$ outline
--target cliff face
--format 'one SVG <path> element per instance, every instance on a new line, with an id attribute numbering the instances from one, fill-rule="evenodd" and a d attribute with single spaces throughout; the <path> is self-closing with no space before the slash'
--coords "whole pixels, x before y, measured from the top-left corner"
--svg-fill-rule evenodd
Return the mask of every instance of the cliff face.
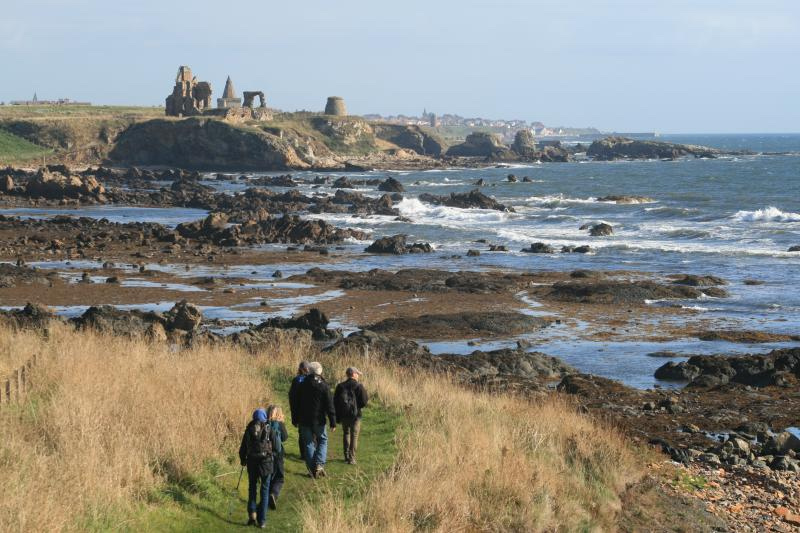
<path id="1" fill-rule="evenodd" d="M 109 153 L 109 159 L 115 163 L 138 165 L 159 165 L 201 169 L 245 169 L 276 170 L 309 168 L 309 164 L 301 158 L 290 143 L 278 136 L 253 128 L 235 126 L 219 120 L 199 118 L 180 120 L 157 119 L 132 125 L 118 136 L 115 146 Z"/>

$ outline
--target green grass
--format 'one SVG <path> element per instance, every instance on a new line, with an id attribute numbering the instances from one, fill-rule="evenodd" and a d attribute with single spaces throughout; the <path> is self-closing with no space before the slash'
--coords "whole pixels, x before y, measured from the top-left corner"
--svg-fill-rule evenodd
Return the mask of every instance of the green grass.
<path id="1" fill-rule="evenodd" d="M 297 429 L 289 425 L 289 438 L 286 443 L 286 478 L 277 510 L 268 512 L 267 531 L 301 531 L 301 516 L 298 510 L 300 502 L 314 500 L 331 491 L 337 494 L 345 508 L 362 497 L 372 480 L 391 466 L 396 454 L 396 435 L 401 426 L 402 416 L 382 406 L 378 398 L 373 398 L 368 408 L 364 410 L 359 446 L 357 466 L 346 465 L 343 460 L 341 429 L 329 434 L 328 462 L 326 466 L 327 477 L 318 481 L 308 478 L 305 464 L 299 460 Z M 246 521 L 247 475 L 245 471 L 237 494 L 235 490 L 240 470 L 237 457 L 233 453 L 225 462 L 209 461 L 202 471 L 149 495 L 149 502 L 135 517 L 115 517 L 107 512 L 98 513 L 99 520 L 88 520 L 83 529 L 102 531 L 112 530 L 121 531 L 197 532 L 229 531 L 243 528 Z M 284 407 L 288 417 L 288 387 L 293 375 L 283 371 L 271 371 L 267 377 L 276 396 L 274 402 Z"/>
<path id="2" fill-rule="evenodd" d="M 4 130 L 0 129 L 0 162 L 6 163 L 27 161 L 41 157 L 53 151 L 37 145 Z"/>

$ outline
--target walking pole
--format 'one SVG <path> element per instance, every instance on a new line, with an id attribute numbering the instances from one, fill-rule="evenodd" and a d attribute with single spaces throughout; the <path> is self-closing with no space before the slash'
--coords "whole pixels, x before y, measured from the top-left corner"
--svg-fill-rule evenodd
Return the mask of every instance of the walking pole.
<path id="1" fill-rule="evenodd" d="M 241 466 L 240 475 L 236 487 L 232 493 L 230 502 L 229 507 L 229 514 L 228 512 L 229 520 L 232 515 L 233 509 L 233 505 L 235 500 L 239 494 L 239 488 L 243 474 L 244 469 L 244 465 Z"/>

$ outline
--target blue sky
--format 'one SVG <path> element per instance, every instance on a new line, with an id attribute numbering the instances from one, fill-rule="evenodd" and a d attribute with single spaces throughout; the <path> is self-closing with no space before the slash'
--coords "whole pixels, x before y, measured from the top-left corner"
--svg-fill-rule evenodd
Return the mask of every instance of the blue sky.
<path id="1" fill-rule="evenodd" d="M 270 106 L 288 110 L 323 108 L 326 95 L 343 95 L 352 113 L 417 114 L 423 109 L 472 116 L 540 120 L 549 125 L 593 126 L 606 130 L 680 132 L 800 132 L 800 1 L 726 1 L 640 0 L 636 1 L 406 0 L 402 2 L 367 0 L 307 0 L 303 2 L 128 0 L 3 0 L 0 6 L 0 100 L 27 98 L 36 90 L 41 98 L 71 97 L 97 103 L 163 105 L 179 65 L 188 64 L 201 80 L 210 80 L 218 97 L 229 73 L 238 90 L 264 90 Z"/>

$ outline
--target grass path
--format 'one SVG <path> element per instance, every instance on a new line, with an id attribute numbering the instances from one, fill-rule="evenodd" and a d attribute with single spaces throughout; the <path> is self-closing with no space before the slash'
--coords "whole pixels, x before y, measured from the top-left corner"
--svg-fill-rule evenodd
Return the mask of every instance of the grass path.
<path id="1" fill-rule="evenodd" d="M 401 425 L 402 416 L 381 405 L 378 398 L 373 398 L 364 415 L 359 443 L 358 466 L 344 464 L 340 429 L 329 435 L 327 478 L 315 481 L 308 477 L 304 463 L 300 461 L 296 428 L 289 426 L 289 438 L 286 444 L 286 479 L 277 510 L 268 512 L 267 531 L 302 531 L 298 503 L 305 500 L 313 501 L 328 492 L 333 492 L 345 507 L 361 498 L 372 480 L 392 465 L 396 452 L 395 436 Z M 114 524 L 104 520 L 102 524 L 92 524 L 91 529 L 127 531 L 202 532 L 246 530 L 247 472 L 243 476 L 237 495 L 235 489 L 240 469 L 237 457 L 230 457 L 227 463 L 207 463 L 204 471 L 180 484 L 172 484 L 151 496 L 152 504 L 134 519 Z M 274 371 L 267 375 L 275 395 L 275 403 L 284 407 L 288 417 L 288 388 L 292 375 L 284 371 Z"/>

